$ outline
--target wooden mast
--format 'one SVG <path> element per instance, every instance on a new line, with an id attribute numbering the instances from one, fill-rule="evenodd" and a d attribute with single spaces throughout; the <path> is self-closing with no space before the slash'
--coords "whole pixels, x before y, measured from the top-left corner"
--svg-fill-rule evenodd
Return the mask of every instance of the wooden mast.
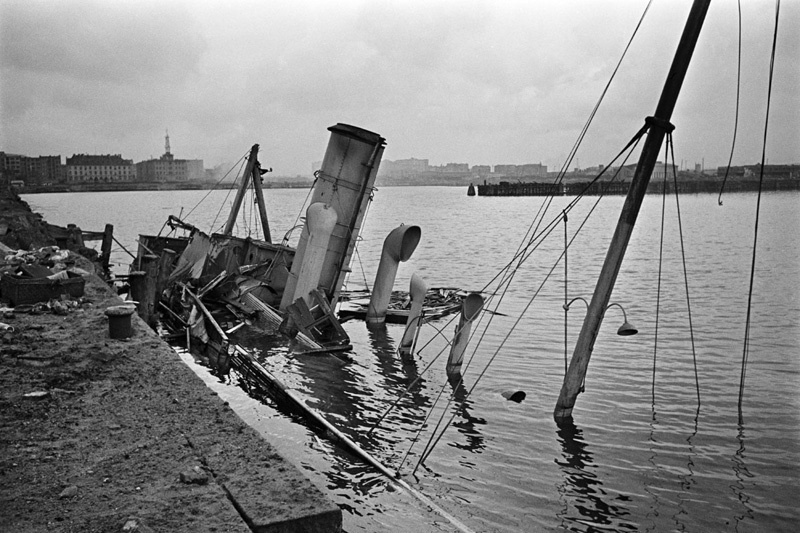
<path id="1" fill-rule="evenodd" d="M 257 163 L 253 169 L 252 177 L 254 189 L 258 206 L 264 241 L 271 243 L 271 236 L 266 209 L 262 187 L 262 183 L 260 167 Z"/>
<path id="2" fill-rule="evenodd" d="M 651 176 L 661 148 L 665 134 L 675 128 L 669 122 L 711 0 L 695 0 L 690 12 L 654 116 L 646 119 L 649 130 L 611 242 L 574 351 L 554 412 L 554 417 L 557 423 L 571 419 L 574 405 L 583 383 L 591 354 L 606 309 Z"/>
<path id="3" fill-rule="evenodd" d="M 271 237 L 261 183 L 259 168 L 257 157 L 259 148 L 259 144 L 254 144 L 251 149 L 243 176 L 242 177 L 242 182 L 238 190 L 225 227 L 223 231 L 224 235 L 231 235 L 234 226 L 246 191 L 250 180 L 252 179 L 258 205 L 260 218 L 265 241 L 271 242 Z"/>

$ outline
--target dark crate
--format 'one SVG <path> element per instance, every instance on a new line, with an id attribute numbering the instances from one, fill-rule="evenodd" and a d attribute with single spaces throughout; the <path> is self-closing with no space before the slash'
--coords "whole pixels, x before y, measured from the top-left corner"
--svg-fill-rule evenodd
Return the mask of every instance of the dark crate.
<path id="1" fill-rule="evenodd" d="M 62 295 L 66 295 L 76 298 L 83 296 L 84 292 L 85 280 L 79 274 L 68 273 L 69 279 L 65 280 L 53 280 L 45 278 L 21 278 L 6 275 L 0 278 L 0 290 L 3 299 L 8 300 L 12 306 L 23 304 L 31 304 L 57 298 Z"/>

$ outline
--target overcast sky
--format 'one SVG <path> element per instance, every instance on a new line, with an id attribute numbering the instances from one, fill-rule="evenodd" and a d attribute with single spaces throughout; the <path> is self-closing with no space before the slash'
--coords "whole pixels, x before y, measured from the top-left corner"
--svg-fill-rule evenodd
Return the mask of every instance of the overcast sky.
<path id="1" fill-rule="evenodd" d="M 175 157 L 204 159 L 206 168 L 234 163 L 255 143 L 261 144 L 261 165 L 273 167 L 276 175 L 308 174 L 325 153 L 329 126 L 341 121 L 373 131 L 388 139 L 384 159 L 424 158 L 434 165 L 454 162 L 485 165 L 543 163 L 553 170 L 560 168 L 612 73 L 646 5 L 646 0 L 487 0 L 185 1 L 0 0 L 0 150 L 34 156 L 118 153 L 135 161 L 161 156 L 167 128 Z M 737 70 L 737 1 L 713 0 L 673 118 L 676 159 L 690 166 L 704 161 L 707 168 L 727 164 L 733 134 Z M 654 110 L 691 4 L 690 0 L 655 0 L 572 166 L 588 167 L 609 162 Z M 760 162 L 768 86 L 767 82 L 775 16 L 775 0 L 743 0 L 743 50 L 740 121 L 734 165 Z M 767 154 L 770 163 L 800 163 L 800 0 L 782 1 Z"/>

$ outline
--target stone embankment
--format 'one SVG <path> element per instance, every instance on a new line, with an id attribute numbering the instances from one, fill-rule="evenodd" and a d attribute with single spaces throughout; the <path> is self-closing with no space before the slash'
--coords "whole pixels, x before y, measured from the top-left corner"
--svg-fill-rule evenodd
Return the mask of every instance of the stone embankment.
<path id="1" fill-rule="evenodd" d="M 240 418 L 214 393 L 134 314 L 130 339 L 111 339 L 105 309 L 122 302 L 96 274 L 86 278 L 84 296 L 67 306 L 39 306 L 24 313 L 0 303 L 0 481 L 1 531 L 111 532 L 136 531 L 181 532 L 214 531 L 219 532 L 340 531 L 341 510 Z M 16 195 L 0 187 L 0 241 L 12 249 L 50 244 L 43 222 Z M 93 264 L 79 258 L 78 266 L 89 271 Z"/>

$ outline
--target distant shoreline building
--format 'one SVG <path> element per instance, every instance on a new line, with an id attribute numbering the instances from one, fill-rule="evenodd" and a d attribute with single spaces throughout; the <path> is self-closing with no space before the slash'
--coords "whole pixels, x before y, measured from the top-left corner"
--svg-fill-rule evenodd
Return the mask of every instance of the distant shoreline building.
<path id="1" fill-rule="evenodd" d="M 66 159 L 66 167 L 65 178 L 67 183 L 88 183 L 131 182 L 136 181 L 136 168 L 131 160 L 123 159 L 120 154 L 112 155 L 99 155 L 77 154 Z"/>
<path id="2" fill-rule="evenodd" d="M 31 157 L 23 155 L 0 152 L 0 174 L 15 180 L 21 180 L 27 183 L 41 185 L 62 181 L 63 173 L 61 162 L 61 156 L 45 156 Z"/>
<path id="3" fill-rule="evenodd" d="M 397 177 L 406 177 L 430 171 L 428 159 L 420 159 L 410 158 L 412 159 L 397 160 L 395 161 L 383 160 L 379 169 L 379 175 L 396 178 Z"/>
<path id="4" fill-rule="evenodd" d="M 139 181 L 146 182 L 175 182 L 198 181 L 204 179 L 205 175 L 203 160 L 197 160 L 175 159 L 170 149 L 169 135 L 167 131 L 165 138 L 165 153 L 159 158 L 140 162 L 136 164 L 136 170 Z"/>
<path id="5" fill-rule="evenodd" d="M 171 152 L 168 131 L 165 138 L 165 152 L 160 158 L 134 163 L 132 159 L 124 159 L 121 154 L 74 154 L 66 159 L 66 165 L 61 165 L 61 155 L 32 157 L 0 151 L 0 178 L 4 181 L 14 181 L 19 186 L 39 189 L 59 185 L 79 186 L 83 184 L 91 185 L 137 183 L 172 183 L 205 182 L 206 173 L 201 159 L 192 160 L 176 159 Z"/>
<path id="6" fill-rule="evenodd" d="M 547 166 L 540 164 L 507 165 L 501 164 L 495 165 L 493 170 L 490 165 L 477 165 L 471 166 L 467 163 L 449 163 L 439 166 L 431 166 L 428 159 L 418 159 L 413 158 L 393 161 L 387 160 L 382 161 L 378 175 L 384 185 L 453 185 L 461 183 L 468 184 L 478 179 L 482 180 L 491 179 L 498 180 L 511 178 L 515 179 L 530 180 L 547 176 Z"/>

